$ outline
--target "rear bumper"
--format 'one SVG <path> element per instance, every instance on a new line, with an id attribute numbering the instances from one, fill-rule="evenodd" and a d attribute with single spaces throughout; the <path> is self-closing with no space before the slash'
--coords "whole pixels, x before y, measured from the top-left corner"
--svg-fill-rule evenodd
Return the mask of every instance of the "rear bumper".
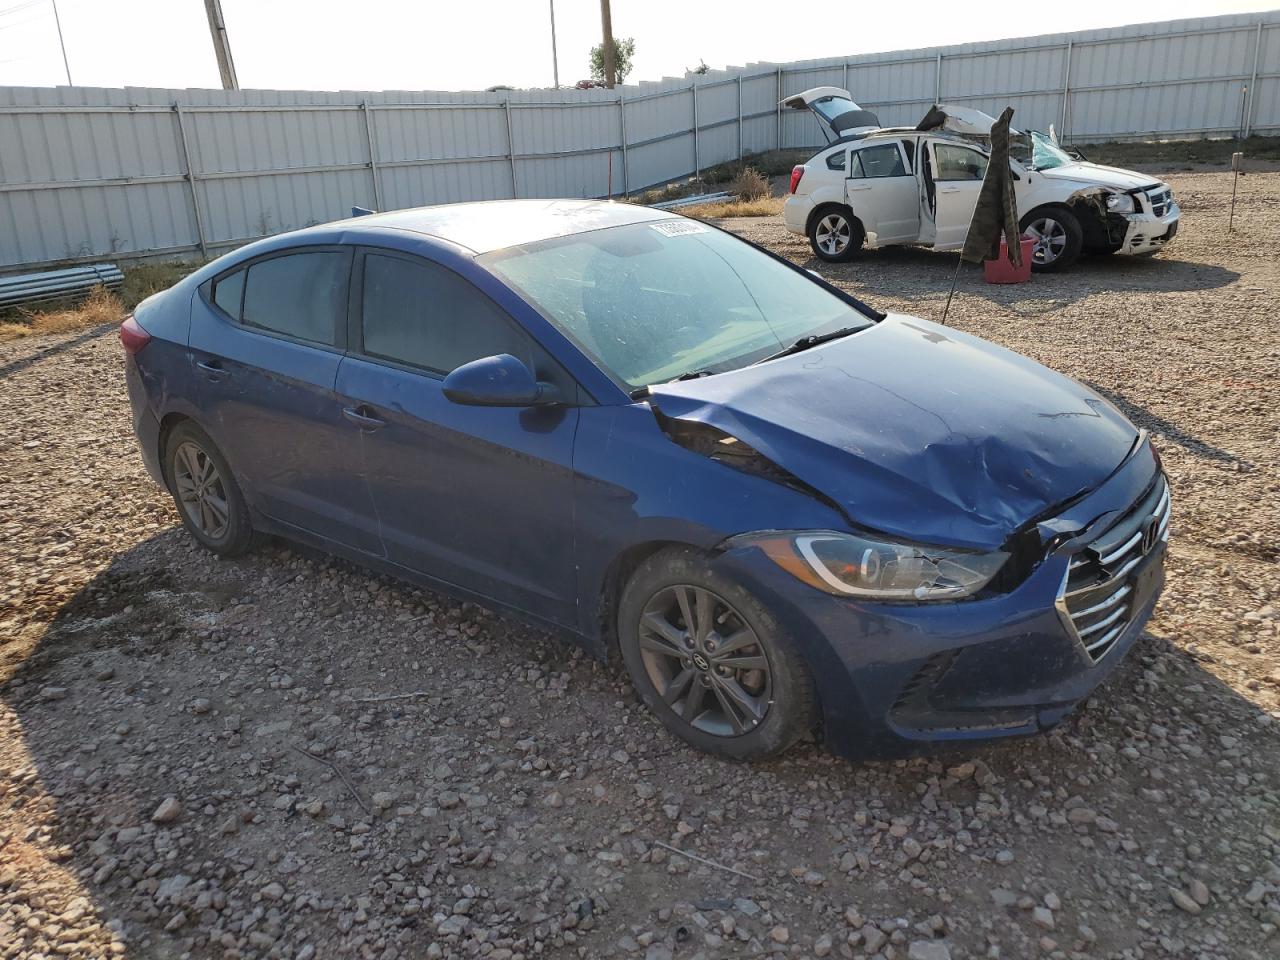
<path id="1" fill-rule="evenodd" d="M 131 407 L 134 430 L 144 465 L 152 479 L 162 487 L 166 486 L 159 457 L 160 421 L 150 407 L 140 371 L 134 357 L 125 355 L 125 378 Z"/>
<path id="2" fill-rule="evenodd" d="M 806 196 L 791 194 L 785 199 L 782 213 L 784 226 L 789 232 L 802 236 L 806 234 L 807 219 L 813 205 Z"/>

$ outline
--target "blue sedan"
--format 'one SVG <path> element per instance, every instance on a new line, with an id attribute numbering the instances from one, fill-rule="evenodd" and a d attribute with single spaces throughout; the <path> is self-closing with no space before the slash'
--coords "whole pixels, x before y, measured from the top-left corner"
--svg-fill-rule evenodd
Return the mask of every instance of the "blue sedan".
<path id="1" fill-rule="evenodd" d="M 1112 670 L 1139 635 L 1161 589 L 1171 500 L 1157 453 L 1144 435 L 1094 391 L 1003 348 L 917 318 L 883 314 L 786 261 L 706 224 L 640 206 L 588 201 L 507 201 L 404 210 L 313 227 L 246 245 L 141 304 L 121 328 L 135 429 L 149 473 L 173 495 L 183 524 L 200 544 L 223 557 L 244 553 L 264 534 L 289 538 L 409 580 L 514 613 L 625 664 L 640 697 L 672 732 L 709 753 L 744 759 L 769 756 L 814 733 L 843 756 L 891 756 L 941 742 L 1035 733 L 1056 724 Z"/>

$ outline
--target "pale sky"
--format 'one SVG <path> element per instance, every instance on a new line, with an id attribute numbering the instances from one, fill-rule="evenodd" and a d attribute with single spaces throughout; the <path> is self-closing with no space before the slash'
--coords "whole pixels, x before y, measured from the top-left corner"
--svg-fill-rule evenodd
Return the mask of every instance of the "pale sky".
<path id="1" fill-rule="evenodd" d="M 241 88 L 465 90 L 505 83 L 520 88 L 552 85 L 549 0 L 221 0 Z M 1111 0 L 1029 0 L 958 3 L 953 0 L 912 0 L 911 4 L 772 0 L 612 0 L 614 35 L 635 37 L 637 50 L 631 81 L 681 75 L 704 59 L 713 69 L 753 61 L 789 61 L 1120 25 L 1135 22 L 1264 10 L 1278 6 L 1274 0 L 1165 0 L 1157 5 L 1118 4 Z M 57 0 L 72 78 L 78 86 L 216 87 L 220 86 L 202 0 Z M 66 82 L 51 0 L 0 0 L 0 85 L 60 85 Z M 556 30 L 562 86 L 588 77 L 588 49 L 601 38 L 599 0 L 555 0 Z"/>

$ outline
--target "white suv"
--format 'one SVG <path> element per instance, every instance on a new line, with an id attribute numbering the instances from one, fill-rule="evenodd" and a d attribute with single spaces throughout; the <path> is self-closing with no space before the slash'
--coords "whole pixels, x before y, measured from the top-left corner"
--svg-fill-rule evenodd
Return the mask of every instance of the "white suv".
<path id="1" fill-rule="evenodd" d="M 915 244 L 945 251 L 962 247 L 987 166 L 991 117 L 974 109 L 940 105 L 932 109 L 919 128 L 882 128 L 842 90 L 822 86 L 782 101 L 788 107 L 811 110 L 836 139 L 809 161 L 794 168 L 782 216 L 789 232 L 807 236 L 817 257 L 829 261 L 846 261 L 864 247 Z M 1164 247 L 1176 235 L 1180 213 L 1167 185 L 1142 174 L 1078 160 L 1060 148 L 1051 135 L 1015 132 L 1011 145 L 1015 192 L 1023 233 L 1036 239 L 1033 269 L 1053 271 L 1071 264 L 1082 253 L 1153 254 Z"/>

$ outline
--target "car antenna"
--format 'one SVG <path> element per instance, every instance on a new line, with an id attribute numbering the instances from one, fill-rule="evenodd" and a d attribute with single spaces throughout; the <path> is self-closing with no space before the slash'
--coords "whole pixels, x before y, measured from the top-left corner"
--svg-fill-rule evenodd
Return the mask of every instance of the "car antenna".
<path id="1" fill-rule="evenodd" d="M 964 261 L 962 257 L 957 259 L 957 265 L 948 293 L 942 316 L 939 324 L 945 326 L 950 306 L 958 278 L 959 273 Z"/>

